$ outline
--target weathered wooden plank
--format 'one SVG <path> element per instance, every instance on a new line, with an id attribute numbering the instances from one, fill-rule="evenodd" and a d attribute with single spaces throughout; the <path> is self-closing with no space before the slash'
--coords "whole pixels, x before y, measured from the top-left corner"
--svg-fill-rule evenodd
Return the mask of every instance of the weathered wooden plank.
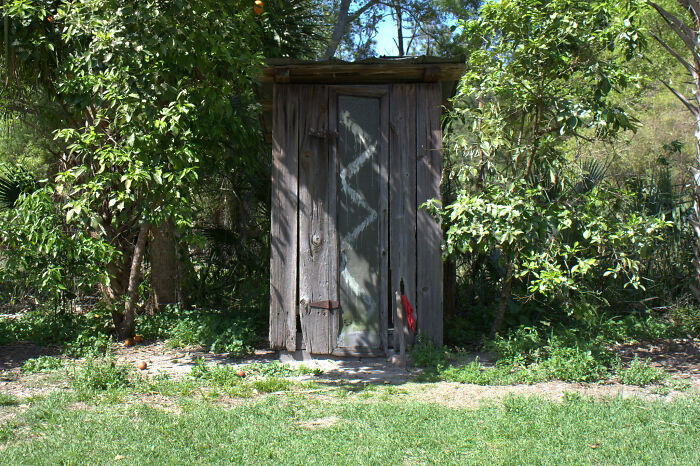
<path id="1" fill-rule="evenodd" d="M 416 97 L 414 84 L 393 84 L 390 93 L 390 187 L 390 251 L 391 287 L 393 292 L 400 291 L 400 284 L 403 279 L 405 293 L 410 303 L 415 306 L 416 300 L 416 154 L 415 138 L 416 134 L 416 111 L 415 107 Z M 398 347 L 397 317 L 394 310 L 394 349 Z M 410 345 L 413 340 L 406 329 L 406 340 Z M 420 318 L 419 310 L 417 320 Z"/>
<path id="2" fill-rule="evenodd" d="M 396 310 L 395 311 L 397 316 L 396 325 L 399 342 L 399 355 L 400 367 L 405 369 L 407 364 L 406 351 L 406 342 L 405 335 L 408 334 L 404 331 L 407 325 L 402 304 L 402 300 L 400 292 L 396 290 L 395 295 Z"/>
<path id="3" fill-rule="evenodd" d="M 286 347 L 292 351 L 296 350 L 297 243 L 298 147 L 298 96 L 295 85 L 275 85 L 274 94 L 272 179 L 271 220 L 270 307 L 270 327 L 269 334 L 270 346 L 276 350 Z"/>
<path id="4" fill-rule="evenodd" d="M 389 221 L 388 217 L 389 205 L 389 98 L 388 92 L 381 97 L 380 104 L 380 120 L 381 124 L 379 145 L 380 185 L 379 220 L 380 250 L 380 318 L 381 343 L 384 354 L 388 354 L 388 315 L 393 307 L 389 281 L 388 261 L 389 243 Z"/>
<path id="5" fill-rule="evenodd" d="M 417 204 L 419 208 L 417 216 L 417 295 L 416 310 L 419 316 L 419 329 L 428 334 L 436 344 L 441 345 L 443 332 L 442 299 L 442 269 L 441 252 L 442 231 L 440 224 L 420 206 L 430 199 L 440 199 L 440 186 L 442 171 L 442 160 L 441 145 L 442 135 L 440 123 L 441 113 L 441 89 L 439 84 L 418 85 L 417 104 L 417 145 L 418 149 L 417 172 Z"/>
<path id="6" fill-rule="evenodd" d="M 328 139 L 316 136 L 325 132 L 328 122 L 328 87 L 320 85 L 305 85 L 300 88 L 299 149 L 299 306 L 302 328 L 307 352 L 319 354 L 328 354 L 333 350 L 330 346 L 330 311 L 309 308 L 309 303 L 316 301 L 329 300 L 328 239 Z"/>
<path id="7" fill-rule="evenodd" d="M 328 191 L 327 195 L 328 203 L 328 300 L 339 301 L 338 285 L 339 279 L 339 239 L 337 229 L 337 138 L 328 142 L 328 166 L 327 181 Z M 337 134 L 338 129 L 337 112 L 337 95 L 335 91 L 329 89 L 328 110 L 328 129 L 331 134 Z M 337 339 L 340 329 L 340 309 L 330 310 L 330 347 L 335 348 L 337 343 Z"/>
<path id="8" fill-rule="evenodd" d="M 435 69 L 439 76 L 438 80 L 445 81 L 458 80 L 464 72 L 465 67 L 464 63 L 437 62 L 420 64 L 414 63 L 397 63 L 395 59 L 391 59 L 385 63 L 366 64 L 358 63 L 294 63 L 290 60 L 280 59 L 270 59 L 270 66 L 263 69 L 262 82 L 273 82 L 276 77 L 276 70 L 280 68 L 288 69 L 290 73 L 290 82 L 297 83 L 319 83 L 352 84 L 367 83 L 382 84 L 392 82 L 421 82 L 424 78 L 426 69 Z"/>

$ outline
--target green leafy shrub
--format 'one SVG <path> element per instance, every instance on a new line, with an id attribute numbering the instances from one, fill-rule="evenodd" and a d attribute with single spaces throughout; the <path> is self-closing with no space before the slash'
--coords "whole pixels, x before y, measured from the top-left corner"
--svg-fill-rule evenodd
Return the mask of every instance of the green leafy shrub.
<path id="1" fill-rule="evenodd" d="M 110 314 L 104 310 L 96 309 L 84 314 L 64 311 L 52 312 L 41 310 L 27 312 L 16 318 L 4 320 L 0 326 L 0 344 L 6 344 L 19 341 L 27 341 L 41 345 L 55 344 L 62 345 L 65 352 L 71 356 L 78 357 L 103 355 L 106 351 L 113 328 Z"/>
<path id="2" fill-rule="evenodd" d="M 607 368 L 594 355 L 591 351 L 583 351 L 577 348 L 565 347 L 559 347 L 554 349 L 548 357 L 541 364 L 551 378 L 569 382 L 591 382 L 601 380 L 606 378 L 608 374 Z"/>
<path id="3" fill-rule="evenodd" d="M 3 281 L 21 282 L 25 286 L 34 291 L 42 301 L 56 305 L 60 304 L 65 293 L 78 294 L 82 291 L 91 291 L 99 283 L 104 283 L 106 274 L 103 264 L 109 263 L 115 251 L 111 245 L 95 239 L 83 226 L 65 223 L 66 214 L 58 200 L 65 197 L 53 186 L 47 185 L 36 187 L 31 192 L 20 194 L 11 209 L 0 209 L 0 248 L 4 261 Z"/>
<path id="4" fill-rule="evenodd" d="M 498 334 L 494 341 L 487 345 L 489 349 L 495 352 L 499 360 L 503 360 L 521 363 L 527 363 L 536 361 L 540 355 L 540 350 L 544 344 L 543 340 L 536 328 L 522 326 L 504 336 Z"/>
<path id="5" fill-rule="evenodd" d="M 696 337 L 700 336 L 700 313 L 697 307 L 687 304 L 678 304 L 680 305 L 673 306 L 668 314 L 669 319 L 677 330 L 679 336 L 683 336 Z"/>
<path id="6" fill-rule="evenodd" d="M 447 362 L 446 351 L 446 347 L 437 347 L 429 337 L 423 333 L 419 333 L 415 343 L 411 349 L 410 354 L 413 359 L 415 365 L 430 370 L 435 371 L 444 366 Z"/>
<path id="7" fill-rule="evenodd" d="M 522 366 L 514 364 L 505 365 L 498 365 L 494 367 L 485 368 L 480 364 L 478 360 L 472 362 L 463 366 L 448 366 L 440 371 L 440 377 L 447 381 L 479 385 L 497 385 L 530 384 L 545 381 L 550 379 L 550 375 L 546 369 L 537 364 L 532 364 L 528 366 Z"/>
<path id="8" fill-rule="evenodd" d="M 625 384 L 641 386 L 662 382 L 667 378 L 667 374 L 662 370 L 651 366 L 648 360 L 640 360 L 635 356 L 627 368 L 620 369 L 617 374 L 620 381 Z"/>
<path id="9" fill-rule="evenodd" d="M 228 353 L 230 357 L 239 357 L 250 353 L 257 342 L 257 331 L 258 324 L 254 315 L 249 312 L 241 312 L 210 310 L 205 311 L 197 309 L 186 310 L 173 307 L 164 312 L 151 316 L 138 316 L 136 325 L 137 331 L 146 338 L 166 339 L 169 347 L 181 347 L 191 345 L 202 345 L 209 351 L 220 353 Z"/>
<path id="10" fill-rule="evenodd" d="M 88 358 L 83 365 L 76 369 L 72 375 L 72 384 L 75 389 L 82 391 L 100 390 L 101 391 L 132 386 L 133 382 L 132 378 L 134 370 L 128 366 L 116 363 L 114 359 L 110 358 Z"/>
<path id="11" fill-rule="evenodd" d="M 477 360 L 465 365 L 466 366 L 458 367 L 450 366 L 441 371 L 441 375 L 446 381 L 480 385 L 490 385 L 493 381 L 492 372 L 484 370 L 480 363 Z"/>
<path id="12" fill-rule="evenodd" d="M 21 371 L 26 374 L 57 370 L 64 367 L 64 361 L 59 358 L 51 356 L 41 356 L 37 358 L 28 359 L 22 366 Z"/>

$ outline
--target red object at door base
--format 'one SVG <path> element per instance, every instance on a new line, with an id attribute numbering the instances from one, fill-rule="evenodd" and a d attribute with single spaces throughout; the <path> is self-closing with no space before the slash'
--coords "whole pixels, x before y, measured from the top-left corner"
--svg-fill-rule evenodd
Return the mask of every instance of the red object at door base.
<path id="1" fill-rule="evenodd" d="M 415 334 L 417 333 L 416 324 L 414 315 L 413 310 L 405 294 L 402 294 L 401 298 L 403 307 L 407 317 L 407 321 L 411 331 Z"/>

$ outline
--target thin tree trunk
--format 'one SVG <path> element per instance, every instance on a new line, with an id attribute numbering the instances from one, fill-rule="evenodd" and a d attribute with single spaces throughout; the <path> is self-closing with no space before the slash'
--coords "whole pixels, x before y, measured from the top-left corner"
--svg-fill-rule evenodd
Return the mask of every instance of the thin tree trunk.
<path id="1" fill-rule="evenodd" d="M 531 152 L 528 158 L 527 163 L 525 175 L 525 179 L 529 179 L 531 172 L 533 163 L 535 158 L 539 143 L 539 132 L 540 112 L 540 108 L 538 104 L 535 113 L 535 119 L 533 125 L 533 144 Z"/>
<path id="2" fill-rule="evenodd" d="M 398 52 L 399 56 L 403 57 L 405 55 L 404 51 L 403 36 L 402 17 L 402 13 L 401 2 L 398 0 L 396 0 L 394 9 L 395 9 L 397 29 L 397 44 Z"/>
<path id="3" fill-rule="evenodd" d="M 695 233 L 694 256 L 692 263 L 695 270 L 694 281 L 688 286 L 698 302 L 700 302 L 700 289 L 697 284 L 700 284 L 700 170 L 691 167 L 691 172 L 693 180 L 693 207 L 695 218 L 689 221 Z M 698 160 L 700 160 L 700 139 L 696 139 L 696 144 L 698 156 Z M 700 132 L 700 117 L 697 121 L 698 132 Z"/>
<path id="4" fill-rule="evenodd" d="M 153 294 L 154 302 L 154 308 L 155 312 L 163 310 L 166 305 L 177 303 L 178 279 L 178 272 L 179 266 L 177 258 L 177 246 L 175 238 L 174 227 L 172 221 L 167 221 L 162 223 L 156 228 L 151 228 L 152 236 L 149 250 L 150 252 L 151 274 L 151 290 Z"/>
<path id="5" fill-rule="evenodd" d="M 509 302 L 511 294 L 511 288 L 514 269 L 513 263 L 510 257 L 506 255 L 506 270 L 501 289 L 501 297 L 497 311 L 490 334 L 490 339 L 494 338 L 500 329 L 503 321 L 508 302 Z"/>
<path id="6" fill-rule="evenodd" d="M 443 263 L 443 312 L 445 316 L 454 316 L 456 305 L 456 263 L 454 259 L 450 257 L 445 261 Z"/>
<path id="7" fill-rule="evenodd" d="M 326 50 L 323 57 L 327 60 L 334 56 L 346 31 L 348 24 L 360 17 L 363 13 L 373 6 L 380 2 L 377 0 L 370 0 L 364 5 L 352 14 L 349 14 L 349 9 L 351 4 L 351 0 L 341 0 L 339 8 L 338 18 L 334 26 L 330 41 L 327 46 Z"/>
<path id="8" fill-rule="evenodd" d="M 118 338 L 124 338 L 133 336 L 137 295 L 141 269 L 149 226 L 145 223 L 140 226 L 140 228 L 132 258 L 124 312 L 119 322 L 115 322 Z"/>

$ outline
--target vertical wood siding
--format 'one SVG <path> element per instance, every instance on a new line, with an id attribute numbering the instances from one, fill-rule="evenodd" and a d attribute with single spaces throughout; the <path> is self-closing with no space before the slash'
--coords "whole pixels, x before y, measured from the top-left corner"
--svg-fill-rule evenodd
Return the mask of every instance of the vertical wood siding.
<path id="1" fill-rule="evenodd" d="M 333 352 L 338 330 L 338 316 L 327 310 L 310 309 L 308 304 L 314 301 L 338 300 L 338 250 L 336 224 L 337 155 L 332 140 L 310 135 L 309 130 L 339 130 L 332 117 L 336 112 L 335 91 L 324 85 L 276 84 L 274 90 L 271 238 L 270 346 L 275 349 L 296 350 L 296 314 L 299 309 L 307 351 L 320 354 Z M 440 198 L 441 162 L 441 89 L 439 83 L 390 84 L 388 99 L 382 99 L 381 121 L 388 122 L 388 131 L 383 131 L 381 152 L 388 155 L 388 163 L 382 163 L 381 179 L 389 180 L 382 187 L 380 211 L 381 248 L 382 258 L 389 254 L 390 280 L 386 268 L 387 261 L 382 259 L 381 297 L 386 298 L 381 315 L 382 347 L 387 350 L 387 312 L 392 312 L 394 323 L 397 317 L 391 298 L 403 279 L 407 296 L 415 310 L 419 330 L 425 332 L 438 344 L 442 344 L 442 265 L 440 255 L 442 233 L 440 225 L 420 207 L 427 199 Z M 413 342 L 413 336 L 406 333 L 407 342 Z M 398 333 L 393 342 L 397 348 Z"/>
<path id="2" fill-rule="evenodd" d="M 395 84 L 391 86 L 390 101 L 390 207 L 390 252 L 391 286 L 392 293 L 400 290 L 400 282 L 403 278 L 406 295 L 410 303 L 415 307 L 416 299 L 416 97 L 416 84 Z M 412 335 L 406 330 L 405 337 L 408 344 L 412 344 Z M 394 334 L 394 349 L 398 344 L 398 333 Z M 393 321 L 398 322 L 392 305 Z M 418 323 L 421 318 L 418 310 Z"/>
<path id="3" fill-rule="evenodd" d="M 330 332 L 329 310 L 310 309 L 309 304 L 315 301 L 329 300 L 329 235 L 328 166 L 328 148 L 327 139 L 311 135 L 312 131 L 326 130 L 328 123 L 328 87 L 320 85 L 305 85 L 300 89 L 299 160 L 299 309 L 306 350 L 312 353 L 327 354 L 333 350 Z"/>
<path id="4" fill-rule="evenodd" d="M 270 322 L 269 337 L 271 348 L 296 350 L 297 256 L 298 155 L 298 98 L 297 85 L 278 85 L 273 88 L 273 141 L 271 216 L 271 256 L 270 273 L 271 277 L 270 300 Z"/>
<path id="5" fill-rule="evenodd" d="M 442 136 L 440 121 L 441 115 L 441 89 L 439 83 L 418 86 L 417 101 L 417 140 L 416 145 L 418 149 L 417 166 L 417 243 L 417 288 L 416 307 L 420 317 L 419 328 L 430 336 L 437 345 L 441 345 L 443 332 L 442 287 L 442 273 L 441 248 L 442 234 L 441 225 L 419 206 L 431 199 L 440 199 L 440 185 L 442 170 L 441 140 Z"/>

